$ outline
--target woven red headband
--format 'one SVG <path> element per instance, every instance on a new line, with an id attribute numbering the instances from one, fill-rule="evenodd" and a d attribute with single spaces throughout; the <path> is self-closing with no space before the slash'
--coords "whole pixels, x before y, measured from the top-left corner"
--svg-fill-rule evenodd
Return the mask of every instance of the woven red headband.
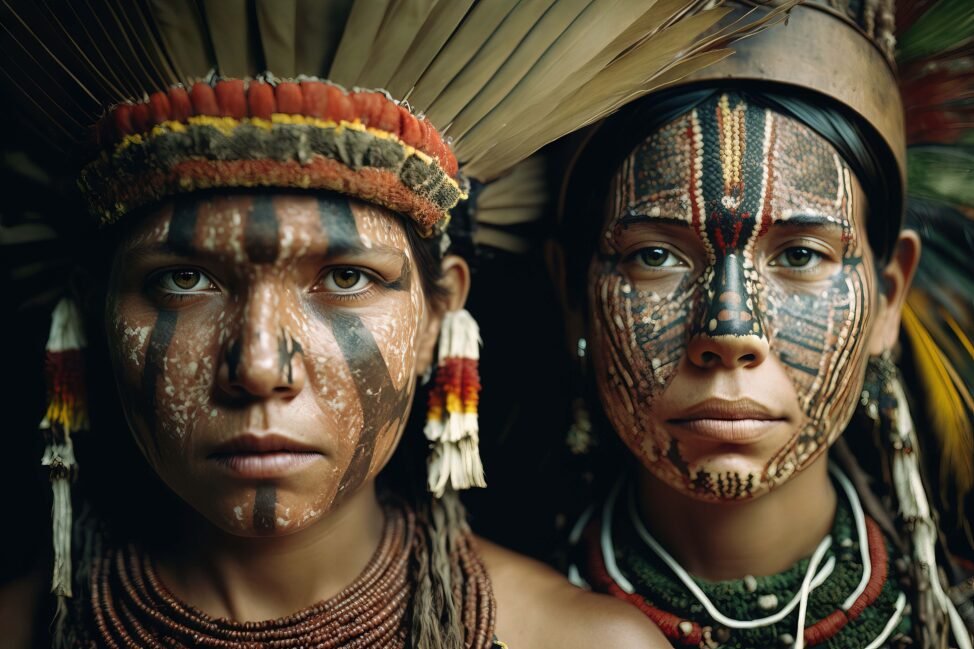
<path id="1" fill-rule="evenodd" d="M 450 209 L 466 197 L 455 156 L 431 123 L 379 91 L 348 91 L 330 82 L 315 80 L 275 83 L 229 79 L 214 84 L 196 83 L 188 93 L 182 86 L 153 94 L 144 102 L 116 106 L 97 124 L 97 141 L 103 153 L 81 171 L 80 185 L 94 214 L 104 223 L 113 222 L 131 210 L 175 194 L 219 187 L 284 187 L 338 191 L 388 208 L 410 217 L 425 236 L 445 229 Z"/>

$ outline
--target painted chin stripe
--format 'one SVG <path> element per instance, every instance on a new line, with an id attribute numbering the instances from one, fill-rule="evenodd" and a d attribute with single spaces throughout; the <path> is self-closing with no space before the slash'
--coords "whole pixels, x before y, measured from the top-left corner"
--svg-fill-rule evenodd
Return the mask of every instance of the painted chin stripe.
<path id="1" fill-rule="evenodd" d="M 249 215 L 246 222 L 244 236 L 244 247 L 249 260 L 254 263 L 272 263 L 277 260 L 279 253 L 279 226 L 276 214 L 274 210 L 273 197 L 268 194 L 259 194 L 254 197 Z"/>
<path id="2" fill-rule="evenodd" d="M 256 531 L 265 532 L 273 532 L 276 527 L 276 487 L 271 484 L 262 484 L 257 486 L 253 510 L 253 526 Z"/>
<path id="3" fill-rule="evenodd" d="M 339 496 L 346 490 L 354 490 L 365 479 L 372 461 L 377 437 L 382 428 L 391 422 L 397 426 L 404 414 L 410 394 L 408 385 L 401 390 L 395 388 L 386 364 L 372 335 L 357 315 L 338 312 L 327 312 L 326 316 L 353 378 L 363 413 L 363 430 L 353 456 L 339 486 Z"/>

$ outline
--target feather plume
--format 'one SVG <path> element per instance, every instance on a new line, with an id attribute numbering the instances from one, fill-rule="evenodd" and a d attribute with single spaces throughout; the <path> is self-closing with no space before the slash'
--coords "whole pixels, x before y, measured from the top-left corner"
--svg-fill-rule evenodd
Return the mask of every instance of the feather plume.
<path id="1" fill-rule="evenodd" d="M 912 24 L 899 36 L 897 57 L 901 61 L 911 61 L 918 58 L 931 57 L 970 43 L 974 34 L 974 15 L 968 0 L 941 0 L 931 5 L 924 13 L 914 14 Z M 901 3 L 907 6 L 911 3 Z"/>
<path id="2" fill-rule="evenodd" d="M 953 478 L 962 493 L 967 493 L 974 485 L 974 467 L 970 461 L 974 456 L 974 430 L 971 423 L 974 412 L 974 400 L 959 374 L 935 340 L 934 336 L 917 314 L 923 310 L 925 300 L 915 293 L 903 310 L 903 327 L 912 344 L 914 355 L 923 384 L 928 409 L 931 414 L 933 428 L 940 441 L 941 489 L 946 491 L 948 478 Z"/>
<path id="3" fill-rule="evenodd" d="M 974 256 L 974 56 L 974 15 L 964 0 L 928 0 L 900 4 L 897 18 L 901 91 L 906 111 L 908 178 L 907 224 L 923 238 L 923 252 L 903 316 L 903 331 L 908 339 L 928 419 L 920 432 L 935 442 L 938 457 L 939 499 L 941 509 L 962 526 L 969 526 L 969 514 L 963 511 L 965 499 L 974 489 L 974 346 L 970 341 L 974 326 L 974 280 L 970 272 L 970 261 Z"/>

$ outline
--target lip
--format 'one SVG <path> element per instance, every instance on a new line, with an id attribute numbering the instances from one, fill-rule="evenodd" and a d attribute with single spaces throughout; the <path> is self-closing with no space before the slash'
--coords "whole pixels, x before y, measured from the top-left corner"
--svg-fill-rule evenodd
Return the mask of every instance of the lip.
<path id="1" fill-rule="evenodd" d="M 787 417 L 782 416 L 769 407 L 750 399 L 727 400 L 714 398 L 705 400 L 688 408 L 678 417 L 668 419 L 666 423 L 682 428 L 694 436 L 725 443 L 746 443 L 756 441 L 787 421 Z"/>
<path id="2" fill-rule="evenodd" d="M 247 432 L 215 447 L 206 458 L 239 477 L 255 479 L 264 479 L 282 477 L 300 470 L 324 457 L 322 453 L 310 445 L 285 435 L 274 433 L 261 433 Z"/>

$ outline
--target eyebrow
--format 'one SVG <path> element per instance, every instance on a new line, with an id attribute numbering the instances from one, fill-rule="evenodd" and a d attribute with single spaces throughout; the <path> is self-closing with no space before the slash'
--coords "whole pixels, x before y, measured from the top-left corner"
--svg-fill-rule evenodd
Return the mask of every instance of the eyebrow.
<path id="1" fill-rule="evenodd" d="M 408 259 L 405 252 L 395 247 L 373 242 L 367 247 L 361 241 L 343 238 L 320 244 L 314 244 L 303 254 L 297 257 L 293 257 L 292 261 L 315 257 L 322 258 L 357 258 L 378 255 L 392 257 L 398 260 Z M 194 245 L 175 245 L 166 241 L 147 244 L 139 244 L 127 250 L 125 254 L 140 257 L 148 256 L 153 254 L 188 258 L 217 259 L 224 256 L 226 251 L 202 249 Z"/>
<path id="2" fill-rule="evenodd" d="M 842 230 L 845 226 L 837 219 L 818 215 L 804 214 L 796 214 L 784 219 L 779 219 L 772 221 L 771 226 L 776 229 L 803 228 L 814 228 L 835 229 Z"/>

